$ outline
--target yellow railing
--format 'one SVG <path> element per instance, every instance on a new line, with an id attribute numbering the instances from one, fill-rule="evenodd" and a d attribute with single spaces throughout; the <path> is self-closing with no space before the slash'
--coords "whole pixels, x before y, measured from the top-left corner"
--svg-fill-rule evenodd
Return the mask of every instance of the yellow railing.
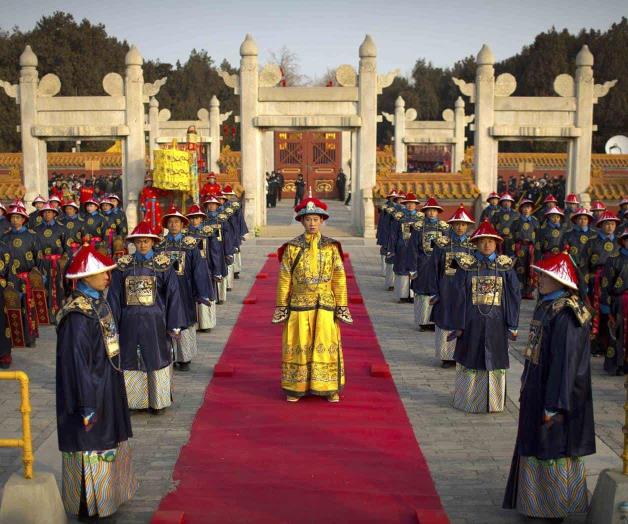
<path id="1" fill-rule="evenodd" d="M 16 380 L 20 382 L 21 388 L 21 403 L 20 410 L 22 414 L 22 439 L 0 439 L 0 447 L 21 447 L 23 451 L 24 475 L 25 479 L 31 479 L 33 475 L 33 465 L 34 459 L 33 454 L 31 433 L 30 420 L 31 407 L 29 397 L 29 380 L 27 374 L 22 371 L 0 371 L 0 380 Z"/>

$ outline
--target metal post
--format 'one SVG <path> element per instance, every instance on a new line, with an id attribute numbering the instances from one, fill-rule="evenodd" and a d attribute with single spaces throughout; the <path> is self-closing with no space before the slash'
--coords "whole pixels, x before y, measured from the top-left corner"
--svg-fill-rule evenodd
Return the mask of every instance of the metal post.
<path id="1" fill-rule="evenodd" d="M 30 418 L 31 408 L 29 396 L 29 380 L 27 375 L 22 371 L 2 371 L 0 374 L 0 380 L 19 380 L 21 387 L 21 403 L 20 410 L 22 414 L 22 439 L 0 439 L 0 447 L 21 447 L 23 451 L 24 475 L 25 479 L 32 479 L 33 473 L 33 465 L 34 459 L 33 455 Z"/>

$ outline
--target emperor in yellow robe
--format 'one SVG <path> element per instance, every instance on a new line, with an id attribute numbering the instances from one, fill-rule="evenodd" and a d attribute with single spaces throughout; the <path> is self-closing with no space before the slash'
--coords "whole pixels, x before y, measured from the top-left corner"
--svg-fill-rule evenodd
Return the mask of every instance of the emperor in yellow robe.
<path id="1" fill-rule="evenodd" d="M 282 387 L 288 396 L 297 398 L 309 394 L 337 398 L 345 383 L 343 355 L 338 319 L 348 323 L 353 322 L 347 307 L 346 277 L 339 242 L 319 234 L 305 233 L 283 245 L 277 293 L 274 322 L 285 322 L 282 341 Z"/>

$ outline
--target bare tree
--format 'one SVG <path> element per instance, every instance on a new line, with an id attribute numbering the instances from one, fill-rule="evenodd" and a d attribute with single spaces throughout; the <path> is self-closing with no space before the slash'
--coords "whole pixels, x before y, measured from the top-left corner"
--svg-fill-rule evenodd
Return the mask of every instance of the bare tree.
<path id="1" fill-rule="evenodd" d="M 269 52 L 269 57 L 268 62 L 277 65 L 281 68 L 286 86 L 301 86 L 310 84 L 310 79 L 305 75 L 301 74 L 300 67 L 299 58 L 297 54 L 293 52 L 285 45 L 278 51 L 273 51 Z"/>
<path id="2" fill-rule="evenodd" d="M 336 76 L 336 72 L 335 68 L 329 68 L 320 76 L 315 76 L 311 81 L 312 86 L 337 86 Z"/>

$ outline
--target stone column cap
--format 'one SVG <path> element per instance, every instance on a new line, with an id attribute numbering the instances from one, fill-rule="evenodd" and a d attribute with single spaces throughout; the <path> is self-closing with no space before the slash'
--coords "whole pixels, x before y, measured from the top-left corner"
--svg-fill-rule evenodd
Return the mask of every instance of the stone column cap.
<path id="1" fill-rule="evenodd" d="M 23 52 L 20 56 L 19 61 L 19 65 L 22 67 L 32 67 L 36 68 L 38 64 L 38 58 L 32 50 L 31 45 L 26 45 L 26 46 Z"/>

